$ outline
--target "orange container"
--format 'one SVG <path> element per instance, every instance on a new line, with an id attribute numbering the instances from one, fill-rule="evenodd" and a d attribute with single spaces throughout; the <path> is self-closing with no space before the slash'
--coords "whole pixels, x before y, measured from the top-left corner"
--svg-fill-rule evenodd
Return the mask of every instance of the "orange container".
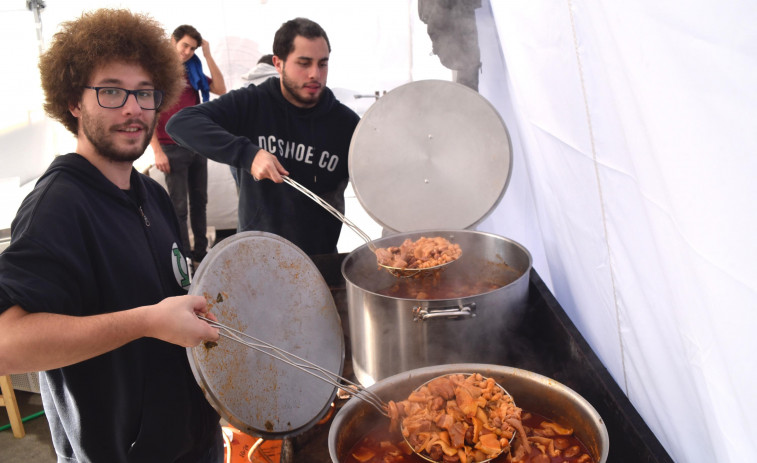
<path id="1" fill-rule="evenodd" d="M 282 440 L 267 440 L 260 438 L 251 436 L 242 432 L 230 425 L 222 426 L 225 448 L 225 463 L 280 463 Z"/>

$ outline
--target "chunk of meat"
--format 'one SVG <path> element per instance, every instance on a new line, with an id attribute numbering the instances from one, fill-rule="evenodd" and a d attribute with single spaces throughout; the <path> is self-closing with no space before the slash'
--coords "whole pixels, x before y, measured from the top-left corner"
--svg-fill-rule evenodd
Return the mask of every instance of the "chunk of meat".
<path id="1" fill-rule="evenodd" d="M 560 456 L 560 450 L 555 448 L 554 440 L 546 437 L 535 436 L 528 437 L 529 441 L 541 444 L 543 446 L 543 450 L 551 457 L 556 457 Z"/>
<path id="2" fill-rule="evenodd" d="M 464 446 L 464 439 L 466 431 L 466 427 L 463 423 L 458 421 L 453 424 L 448 430 L 450 438 L 450 445 L 456 448 L 460 448 Z"/>
<path id="3" fill-rule="evenodd" d="M 390 426 L 389 428 L 392 432 L 397 430 L 399 426 L 400 413 L 397 404 L 393 401 L 388 401 L 386 410 L 390 420 Z"/>
<path id="4" fill-rule="evenodd" d="M 362 462 L 367 462 L 375 456 L 375 452 L 365 447 L 361 447 L 352 453 L 352 455 L 357 461 Z"/>
<path id="5" fill-rule="evenodd" d="M 408 419 L 404 420 L 402 424 L 405 431 L 410 435 L 414 434 L 418 434 L 424 432 L 428 432 L 432 431 L 433 427 L 433 422 L 431 416 L 422 416 L 409 417 Z"/>
<path id="6" fill-rule="evenodd" d="M 541 422 L 541 427 L 545 429 L 551 429 L 556 434 L 564 436 L 568 436 L 573 434 L 573 428 L 565 427 L 553 422 L 547 421 Z"/>
<path id="7" fill-rule="evenodd" d="M 573 458 L 579 455 L 581 451 L 580 447 L 576 445 L 570 447 L 564 451 L 563 456 L 566 458 Z"/>
<path id="8" fill-rule="evenodd" d="M 445 377 L 440 377 L 434 379 L 428 383 L 428 389 L 431 394 L 439 396 L 446 400 L 449 400 L 455 397 L 454 387 L 452 383 L 449 378 Z"/>
<path id="9" fill-rule="evenodd" d="M 467 416 L 470 417 L 476 416 L 478 409 L 478 404 L 475 400 L 467 388 L 459 387 L 455 391 L 457 404 L 462 412 Z"/>
<path id="10" fill-rule="evenodd" d="M 570 446 L 570 442 L 568 439 L 560 437 L 561 438 L 555 438 L 554 441 L 554 447 L 560 450 L 564 450 Z"/>
<path id="11" fill-rule="evenodd" d="M 435 423 L 439 428 L 448 430 L 453 426 L 455 422 L 454 418 L 450 415 L 446 413 L 442 413 L 436 419 Z"/>
<path id="12" fill-rule="evenodd" d="M 432 446 L 431 447 L 428 451 L 428 456 L 432 459 L 437 461 L 441 459 L 444 454 L 441 445 L 437 444 Z"/>
<path id="13" fill-rule="evenodd" d="M 527 434 L 525 430 L 521 421 L 517 419 L 513 418 L 508 418 L 510 419 L 505 420 L 516 429 L 519 434 L 524 437 L 521 440 L 522 446 L 525 450 L 527 455 L 531 452 L 531 448 L 527 438 L 525 437 Z"/>
<path id="14" fill-rule="evenodd" d="M 480 436 L 479 444 L 477 446 L 478 449 L 482 451 L 488 455 L 496 455 L 500 453 L 502 449 L 496 434 L 492 433 L 484 434 Z"/>

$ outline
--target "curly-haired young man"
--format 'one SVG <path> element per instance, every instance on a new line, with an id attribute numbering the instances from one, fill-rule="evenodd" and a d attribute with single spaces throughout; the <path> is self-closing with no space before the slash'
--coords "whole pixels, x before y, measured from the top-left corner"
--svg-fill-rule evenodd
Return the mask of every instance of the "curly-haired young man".
<path id="1" fill-rule="evenodd" d="M 184 83 L 182 64 L 161 26 L 149 17 L 124 10 L 101 9 L 64 24 L 39 62 L 47 112 L 76 136 L 76 152 L 57 157 L 24 200 L 12 225 L 12 243 L 0 257 L 0 374 L 40 371 L 40 390 L 59 462 L 220 462 L 224 453 L 218 415 L 205 399 L 192 374 L 184 347 L 218 339 L 218 331 L 196 317 L 207 312 L 205 298 L 186 295 L 188 284 L 186 261 L 181 251 L 178 223 L 169 197 L 159 184 L 136 171 L 132 165 L 149 143 L 160 111 L 176 101 Z"/>

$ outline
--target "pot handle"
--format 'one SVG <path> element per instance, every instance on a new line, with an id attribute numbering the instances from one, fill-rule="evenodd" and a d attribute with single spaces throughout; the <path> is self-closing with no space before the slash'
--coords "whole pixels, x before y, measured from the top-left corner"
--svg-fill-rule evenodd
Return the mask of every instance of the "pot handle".
<path id="1" fill-rule="evenodd" d="M 473 302 L 468 305 L 464 306 L 441 308 L 431 308 L 419 306 L 413 308 L 413 322 L 420 322 L 432 319 L 451 319 L 472 318 L 476 316 L 476 304 Z"/>

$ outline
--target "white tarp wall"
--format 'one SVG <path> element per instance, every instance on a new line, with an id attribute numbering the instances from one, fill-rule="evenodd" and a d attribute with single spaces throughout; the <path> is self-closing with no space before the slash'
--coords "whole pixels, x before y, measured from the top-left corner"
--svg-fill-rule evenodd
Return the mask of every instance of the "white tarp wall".
<path id="1" fill-rule="evenodd" d="M 480 91 L 500 111 L 513 139 L 514 161 L 511 183 L 500 206 L 479 228 L 515 239 L 532 251 L 535 268 L 671 456 L 678 462 L 744 462 L 756 455 L 757 401 L 751 387 L 757 383 L 756 337 L 757 319 L 757 190 L 752 179 L 757 173 L 757 2 L 679 1 L 485 0 L 477 13 L 482 60 Z M 430 53 L 430 43 L 413 0 L 219 0 L 215 2 L 48 0 L 42 18 L 47 42 L 60 21 L 73 19 L 84 9 L 119 6 L 150 13 L 170 31 L 181 22 L 195 25 L 209 41 L 231 87 L 271 45 L 273 33 L 284 20 L 307 15 L 325 26 L 332 43 L 329 83 L 344 95 L 383 92 L 412 80 L 450 77 Z M 42 124 L 36 65 L 37 44 L 33 18 L 22 0 L 4 0 L 0 5 L 4 95 L 0 136 L 20 126 Z M 46 135 L 29 141 L 32 159 L 70 150 L 68 135 Z M 358 108 L 370 99 L 345 102 Z"/>
<path id="2" fill-rule="evenodd" d="M 505 203 L 481 226 L 522 240 L 521 231 L 539 227 L 554 294 L 669 453 L 678 462 L 745 462 L 757 455 L 757 401 L 754 390 L 757 379 L 757 290 L 757 129 L 757 2 L 561 1 L 492 1 L 479 14 L 479 35 L 487 33 L 486 24 L 493 21 L 498 40 L 481 41 L 483 70 L 480 92 L 516 122 L 507 124 L 517 136 L 516 161 L 529 189 L 508 190 L 507 201 L 523 205 L 510 210 Z"/>

